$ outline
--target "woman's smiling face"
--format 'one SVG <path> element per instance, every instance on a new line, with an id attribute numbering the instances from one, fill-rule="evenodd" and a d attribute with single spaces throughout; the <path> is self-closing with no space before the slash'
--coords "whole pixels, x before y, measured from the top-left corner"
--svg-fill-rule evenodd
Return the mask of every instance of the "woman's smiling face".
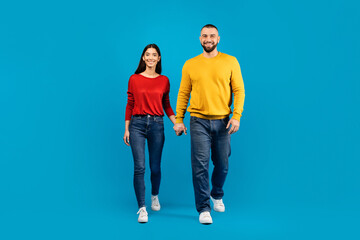
<path id="1" fill-rule="evenodd" d="M 155 68 L 157 64 L 160 60 L 160 57 L 156 49 L 154 48 L 148 48 L 144 54 L 143 59 L 147 67 L 151 68 Z"/>

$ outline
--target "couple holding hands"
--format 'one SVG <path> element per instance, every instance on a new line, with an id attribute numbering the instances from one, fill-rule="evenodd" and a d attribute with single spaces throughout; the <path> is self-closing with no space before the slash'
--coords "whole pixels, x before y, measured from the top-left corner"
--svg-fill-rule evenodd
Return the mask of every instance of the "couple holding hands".
<path id="1" fill-rule="evenodd" d="M 151 183 L 152 187 L 151 206 L 152 210 L 159 211 L 160 205 L 158 196 L 161 177 L 161 156 L 165 138 L 163 121 L 164 111 L 174 125 L 175 135 L 188 134 L 183 120 L 186 110 L 190 113 L 191 156 L 192 174 L 196 208 L 199 214 L 199 221 L 203 224 L 212 224 L 210 198 L 215 211 L 224 212 L 225 208 L 222 198 L 224 194 L 223 187 L 228 171 L 228 159 L 231 153 L 230 142 L 230 135 L 239 130 L 240 120 L 243 109 L 245 94 L 244 85 L 239 64 L 236 58 L 218 51 L 217 46 L 220 39 L 217 28 L 213 25 L 207 24 L 201 29 L 200 42 L 203 48 L 203 53 L 185 62 L 182 71 L 182 77 L 177 100 L 176 117 L 171 107 L 169 97 L 170 86 L 168 77 L 161 75 L 161 55 L 158 46 L 154 44 L 150 44 L 145 47 L 141 56 L 139 65 L 134 75 L 130 77 L 128 87 L 128 100 L 126 108 L 124 141 L 126 145 L 131 146 L 134 162 L 134 187 L 139 209 L 138 222 L 143 223 L 149 222 L 145 204 L 145 184 L 144 180 L 145 166 L 145 141 L 148 141 L 149 160 L 151 172 Z M 211 178 L 212 188 L 210 192 L 209 179 L 209 168 L 210 152 L 214 168 Z M 231 110 L 232 101 L 235 109 Z M 190 106 L 186 109 L 190 100 Z M 232 113 L 232 118 L 228 116 Z"/>

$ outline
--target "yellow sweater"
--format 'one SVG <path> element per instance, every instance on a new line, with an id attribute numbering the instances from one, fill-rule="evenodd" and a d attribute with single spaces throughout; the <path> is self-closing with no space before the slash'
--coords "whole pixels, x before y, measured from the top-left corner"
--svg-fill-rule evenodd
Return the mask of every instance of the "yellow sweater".
<path id="1" fill-rule="evenodd" d="M 176 123 L 182 123 L 191 93 L 190 105 L 187 110 L 191 116 L 207 119 L 221 119 L 231 115 L 232 93 L 234 94 L 234 105 L 233 118 L 239 121 L 242 114 L 245 96 L 245 91 L 239 63 L 235 57 L 219 52 L 218 55 L 212 58 L 206 58 L 201 54 L 185 62 L 182 72 L 182 77 L 177 101 L 176 116 Z"/>

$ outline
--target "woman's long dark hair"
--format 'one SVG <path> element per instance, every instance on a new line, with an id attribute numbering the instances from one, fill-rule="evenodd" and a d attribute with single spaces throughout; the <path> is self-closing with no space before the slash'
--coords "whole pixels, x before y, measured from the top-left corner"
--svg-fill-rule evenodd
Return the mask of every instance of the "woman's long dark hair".
<path id="1" fill-rule="evenodd" d="M 148 48 L 154 48 L 157 52 L 160 57 L 162 56 L 161 55 L 159 47 L 155 44 L 148 44 L 144 49 L 140 58 L 139 64 L 137 70 L 136 68 L 135 74 L 138 74 L 144 72 L 146 69 L 146 65 L 143 59 L 143 57 Z M 157 63 L 155 71 L 156 73 L 161 74 L 162 69 L 161 65 L 161 58 L 160 59 L 160 61 Z"/>

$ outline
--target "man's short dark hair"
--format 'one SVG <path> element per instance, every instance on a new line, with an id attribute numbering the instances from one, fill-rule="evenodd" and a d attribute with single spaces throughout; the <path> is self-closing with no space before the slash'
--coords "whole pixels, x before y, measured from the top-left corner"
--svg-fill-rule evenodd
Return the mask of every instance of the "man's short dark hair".
<path id="1" fill-rule="evenodd" d="M 205 24 L 207 25 L 203 26 L 201 30 L 205 28 L 214 28 L 218 31 L 217 27 L 215 25 L 211 24 Z"/>

